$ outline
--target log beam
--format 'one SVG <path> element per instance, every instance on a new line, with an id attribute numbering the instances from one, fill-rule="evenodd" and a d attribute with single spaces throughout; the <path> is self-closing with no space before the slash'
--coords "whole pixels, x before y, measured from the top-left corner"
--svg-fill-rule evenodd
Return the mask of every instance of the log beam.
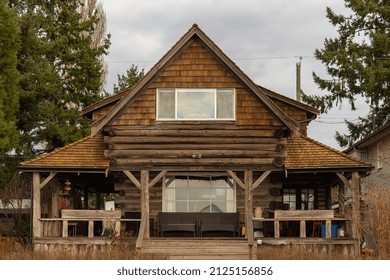
<path id="1" fill-rule="evenodd" d="M 130 180 L 137 188 L 139 190 L 141 190 L 141 184 L 135 176 L 129 171 L 124 170 L 123 172 Z"/>
<path id="2" fill-rule="evenodd" d="M 54 178 L 57 174 L 58 173 L 49 173 L 51 174 L 40 183 L 39 188 L 41 189 Z"/>

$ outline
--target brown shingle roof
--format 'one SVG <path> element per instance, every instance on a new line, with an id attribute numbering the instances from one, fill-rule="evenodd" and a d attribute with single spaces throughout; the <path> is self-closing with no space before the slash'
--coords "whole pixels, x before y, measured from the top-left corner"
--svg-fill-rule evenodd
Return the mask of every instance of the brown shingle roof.
<path id="1" fill-rule="evenodd" d="M 305 169 L 328 168 L 371 168 L 369 163 L 343 153 L 337 150 L 327 146 L 310 138 L 309 138 L 302 135 L 288 139 L 287 150 L 287 158 L 284 166 L 288 169 Z"/>
<path id="2" fill-rule="evenodd" d="M 93 137 L 87 137 L 47 154 L 45 154 L 31 160 L 23 162 L 20 165 L 22 170 L 35 169 L 54 169 L 58 168 L 69 169 L 99 169 L 104 170 L 109 167 L 109 160 L 105 158 L 104 153 L 106 146 L 101 135 Z M 286 169 L 306 169 L 357 168 L 370 169 L 370 164 L 343 153 L 305 136 L 301 135 L 288 139 L 287 147 L 287 158 L 285 164 Z"/>
<path id="3" fill-rule="evenodd" d="M 103 137 L 99 135 L 94 137 L 87 137 L 70 144 L 54 151 L 37 157 L 33 159 L 20 163 L 21 169 L 26 168 L 79 168 L 104 169 L 109 166 L 109 161 L 104 156 L 105 145 L 103 141 Z"/>

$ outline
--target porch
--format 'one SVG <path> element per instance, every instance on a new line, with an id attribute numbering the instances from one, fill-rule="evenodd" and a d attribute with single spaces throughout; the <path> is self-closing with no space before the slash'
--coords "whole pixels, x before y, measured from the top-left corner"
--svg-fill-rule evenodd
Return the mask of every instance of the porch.
<path id="1" fill-rule="evenodd" d="M 335 252 L 350 256 L 357 254 L 359 249 L 359 241 L 351 236 L 351 231 L 346 231 L 344 236 L 332 236 L 330 228 L 331 224 L 343 222 L 343 228 L 350 229 L 348 218 L 333 218 L 333 210 L 299 211 L 276 211 L 275 218 L 253 218 L 253 230 L 259 230 L 255 223 L 272 223 L 274 227 L 273 236 L 255 237 L 255 233 L 242 230 L 243 236 L 230 237 L 220 231 L 213 236 L 201 237 L 194 237 L 179 231 L 170 237 L 160 237 L 152 234 L 146 239 L 145 228 L 147 221 L 144 214 L 141 219 L 122 219 L 116 215 L 121 211 L 113 210 L 102 211 L 88 210 L 71 210 L 72 215 L 66 214 L 64 218 L 41 218 L 42 236 L 34 239 L 34 246 L 35 250 L 58 251 L 63 251 L 74 254 L 79 252 L 88 253 L 103 253 L 108 250 L 112 250 L 113 246 L 121 246 L 125 248 L 132 248 L 146 254 L 153 254 L 159 258 L 176 259 L 256 259 L 263 247 L 276 246 L 286 246 L 316 252 L 331 254 Z M 280 230 L 285 223 L 297 222 L 299 220 L 299 236 L 284 236 Z M 306 233 L 312 230 L 313 221 L 322 221 L 326 228 L 326 237 L 320 234 L 310 235 Z M 130 222 L 140 223 L 139 232 L 131 235 L 126 234 L 126 225 Z M 87 232 L 82 232 L 79 227 L 87 223 Z M 77 224 L 78 228 L 74 228 Z"/>

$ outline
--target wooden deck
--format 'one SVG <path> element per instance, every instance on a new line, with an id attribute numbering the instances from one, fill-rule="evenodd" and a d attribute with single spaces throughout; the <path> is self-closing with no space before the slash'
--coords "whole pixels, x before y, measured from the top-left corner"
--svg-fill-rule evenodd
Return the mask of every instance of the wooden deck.
<path id="1" fill-rule="evenodd" d="M 244 238 L 212 238 L 172 237 L 163 238 L 159 237 L 144 240 L 142 248 L 137 249 L 140 253 L 153 254 L 159 259 L 182 260 L 188 259 L 199 260 L 243 260 L 256 259 L 263 248 L 289 246 L 291 248 L 301 249 L 307 251 L 330 254 L 336 251 L 348 256 L 354 256 L 359 250 L 356 240 L 349 238 L 290 238 L 261 238 L 263 244 L 259 246 L 255 243 L 251 250 L 248 245 L 248 241 Z M 85 252 L 89 254 L 103 252 L 115 246 L 128 246 L 135 249 L 136 238 L 118 239 L 114 239 L 103 236 L 94 238 L 82 237 L 71 237 L 65 238 L 47 237 L 34 240 L 34 248 L 37 250 L 43 250 L 55 252 L 61 251 L 70 253 Z"/>

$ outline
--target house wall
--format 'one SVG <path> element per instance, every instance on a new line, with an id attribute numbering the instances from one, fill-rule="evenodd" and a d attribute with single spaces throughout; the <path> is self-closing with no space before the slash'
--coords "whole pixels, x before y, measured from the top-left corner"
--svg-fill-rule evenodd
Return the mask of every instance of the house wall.
<path id="1" fill-rule="evenodd" d="M 361 179 L 363 189 L 367 188 L 371 186 L 384 187 L 390 187 L 390 134 L 389 134 L 379 140 L 369 145 L 366 149 L 354 151 L 352 155 L 353 155 L 361 159 L 366 160 L 372 163 L 374 167 L 369 176 Z M 382 163 L 382 167 L 378 169 L 377 145 L 380 140 L 383 146 Z"/>

